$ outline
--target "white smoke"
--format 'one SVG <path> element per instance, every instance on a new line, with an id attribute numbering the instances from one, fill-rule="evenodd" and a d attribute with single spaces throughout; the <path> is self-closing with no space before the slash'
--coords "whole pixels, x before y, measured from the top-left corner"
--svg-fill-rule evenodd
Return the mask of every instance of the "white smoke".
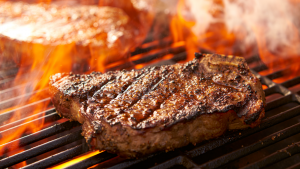
<path id="1" fill-rule="evenodd" d="M 257 52 L 260 45 L 265 43 L 268 50 L 272 53 L 283 56 L 284 54 L 299 55 L 300 53 L 299 39 L 300 17 L 300 5 L 295 0 L 293 3 L 289 0 L 252 0 L 250 1 L 244 0 L 186 0 L 185 4 L 188 8 L 185 12 L 189 11 L 191 16 L 187 19 L 194 18 L 197 24 L 193 27 L 193 31 L 200 41 L 206 41 L 200 38 L 209 30 L 216 34 L 218 33 L 218 28 L 211 28 L 214 26 L 222 24 L 226 26 L 227 31 L 234 34 L 236 38 L 236 46 L 245 53 L 251 46 L 252 52 Z M 220 41 L 224 41 L 224 39 L 219 39 Z"/>

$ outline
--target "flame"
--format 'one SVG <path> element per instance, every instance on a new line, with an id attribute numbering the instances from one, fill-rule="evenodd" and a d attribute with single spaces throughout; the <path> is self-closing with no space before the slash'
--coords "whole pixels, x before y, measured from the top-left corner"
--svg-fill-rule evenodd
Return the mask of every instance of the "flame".
<path id="1" fill-rule="evenodd" d="M 279 83 L 300 75 L 300 69 L 299 65 L 300 59 L 300 35 L 299 37 L 300 23 L 298 19 L 300 15 L 299 9 L 300 5 L 300 0 L 291 0 L 285 1 L 275 0 L 268 0 L 262 1 L 256 0 L 252 1 L 234 0 L 179 0 L 178 3 L 175 16 L 171 19 L 170 28 L 175 42 L 184 41 L 188 54 L 188 60 L 194 58 L 193 53 L 199 49 L 214 53 L 235 55 L 249 57 L 258 53 L 262 61 L 269 69 L 259 73 L 265 76 L 279 69 L 288 69 L 288 71 L 283 71 L 283 77 L 272 81 Z"/>
<path id="2" fill-rule="evenodd" d="M 27 165 L 26 161 L 24 161 L 15 165 L 16 168 L 21 168 Z"/>
<path id="3" fill-rule="evenodd" d="M 13 43 L 9 44 L 15 49 L 21 51 L 13 58 L 17 65 L 21 67 L 15 78 L 13 85 L 30 84 L 30 87 L 24 88 L 22 92 L 18 93 L 19 96 L 31 94 L 30 98 L 22 98 L 21 103 L 12 107 L 0 111 L 0 114 L 10 111 L 14 111 L 12 117 L 5 124 L 9 124 L 22 119 L 22 125 L 17 126 L 12 133 L 9 129 L 0 132 L 0 155 L 16 149 L 19 143 L 15 140 L 25 135 L 39 131 L 45 126 L 44 119 L 37 121 L 36 118 L 43 117 L 45 112 L 49 107 L 50 103 L 48 89 L 49 77 L 54 74 L 64 72 L 87 73 L 91 71 L 98 71 L 105 72 L 108 67 L 107 65 L 123 59 L 127 56 L 130 51 L 142 42 L 146 35 L 151 25 L 152 17 L 151 4 L 145 8 L 137 8 L 138 4 L 132 4 L 125 1 L 116 5 L 119 9 L 120 13 L 113 13 L 109 20 L 114 19 L 118 19 L 113 24 L 117 24 L 122 21 L 130 21 L 125 26 L 119 29 L 124 31 L 123 33 L 116 29 L 115 32 L 101 33 L 95 37 L 97 40 L 104 39 L 105 45 L 99 46 L 95 45 L 79 46 L 75 41 L 59 44 L 55 43 L 45 44 L 34 41 L 32 42 Z M 7 42 L 1 39 L 11 37 L 18 38 L 17 34 L 20 30 L 18 26 L 14 26 L 15 32 L 13 30 L 4 29 L 5 36 L 2 38 L 3 30 L 0 29 L 0 53 L 6 46 Z M 32 113 L 26 118 L 23 117 L 22 107 L 32 103 Z M 20 32 L 23 38 L 30 38 L 35 29 L 28 26 L 27 29 Z M 42 8 L 39 10 L 47 10 L 42 7 L 51 4 L 51 0 L 36 0 L 44 3 L 35 6 Z M 101 153 L 100 151 L 94 151 L 76 161 Z M 122 8 L 126 11 L 130 11 L 129 15 L 133 15 L 138 16 L 133 20 L 125 14 L 127 13 L 122 13 Z M 51 21 L 49 21 L 48 11 L 45 25 L 51 26 Z M 43 16 L 40 16 L 37 22 L 31 22 L 38 24 L 40 20 L 43 21 Z M 57 18 L 54 23 L 58 22 L 62 18 Z M 0 56 L 0 61 L 4 61 L 2 57 L 2 52 Z M 25 161 L 19 165 L 26 165 Z M 121 39 L 123 35 L 128 37 Z M 33 116 L 39 113 L 39 117 Z M 10 13 L 8 11 L 3 17 Z M 56 6 L 58 11 L 60 6 Z M 20 28 L 25 25 L 20 24 Z M 33 20 L 37 17 L 32 16 Z M 137 15 L 140 11 L 141 15 Z M 41 29 L 44 27 L 40 25 Z M 6 8 L 9 10 L 12 8 Z M 33 12 L 39 12 L 37 10 Z M 24 67 L 30 67 L 25 69 Z M 13 144 L 13 146 L 7 146 Z M 0 22 L 2 23 L 1 17 Z M 42 102 L 38 101 L 45 100 Z M 58 24 L 57 26 L 62 26 Z"/>
<path id="4" fill-rule="evenodd" d="M 267 89 L 269 87 L 266 85 L 262 85 L 263 90 Z"/>
<path id="5" fill-rule="evenodd" d="M 46 48 L 39 44 L 34 44 L 32 48 L 32 65 L 29 71 L 23 72 L 24 71 L 19 71 L 15 79 L 15 84 L 21 84 L 25 82 L 31 83 L 31 92 L 35 93 L 28 99 L 23 99 L 20 105 L 2 111 L 2 113 L 6 112 L 9 110 L 15 109 L 16 110 L 11 118 L 6 122 L 9 123 L 22 119 L 22 109 L 17 109 L 24 105 L 36 102 L 49 97 L 49 94 L 43 89 L 46 89 L 48 85 L 49 81 L 49 77 L 54 74 L 60 72 L 67 72 L 71 71 L 72 57 L 70 54 L 70 50 L 74 47 L 74 44 L 63 45 L 59 45 L 53 48 L 48 52 L 46 56 L 40 55 L 46 52 Z M 21 137 L 25 133 L 33 133 L 38 131 L 42 129 L 44 124 L 44 120 L 38 121 L 32 121 L 38 117 L 34 116 L 30 116 L 23 121 L 22 125 L 18 126 L 18 129 L 8 135 L 1 136 L 0 143 L 0 154 L 2 155 L 5 149 L 6 143 Z M 47 101 L 37 104 L 33 105 L 32 115 L 43 112 L 47 109 L 50 102 L 49 100 L 45 100 Z M 25 81 L 21 78 L 24 73 L 31 74 Z M 25 88 L 22 94 L 21 92 L 20 95 L 28 93 Z M 6 147 L 7 150 L 11 150 L 10 147 L 17 147 L 15 146 Z M 44 116 L 44 113 L 39 115 L 40 117 Z M 18 145 L 18 142 L 14 142 L 12 143 Z M 60 59 L 64 58 L 63 63 Z"/>
<path id="6" fill-rule="evenodd" d="M 97 150 L 95 151 L 91 151 L 85 154 L 79 156 L 74 159 L 70 160 L 71 161 L 64 162 L 64 163 L 51 168 L 52 169 L 58 169 L 65 168 L 72 165 L 77 163 L 83 160 L 91 157 L 101 153 L 105 151 L 101 151 Z"/>
<path id="7" fill-rule="evenodd" d="M 197 38 L 195 35 L 191 30 L 191 28 L 195 25 L 195 21 L 191 20 L 186 20 L 183 15 L 184 2 L 184 0 L 179 0 L 177 6 L 177 14 L 171 19 L 170 24 L 170 28 L 174 42 L 175 43 L 184 43 L 185 45 L 186 50 L 187 54 L 187 60 L 192 60 L 194 57 L 194 53 L 199 51 L 197 45 Z"/>

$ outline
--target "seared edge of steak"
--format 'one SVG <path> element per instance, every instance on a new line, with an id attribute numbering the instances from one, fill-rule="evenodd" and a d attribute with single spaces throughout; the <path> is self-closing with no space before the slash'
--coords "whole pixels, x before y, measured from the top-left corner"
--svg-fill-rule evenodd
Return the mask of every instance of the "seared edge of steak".
<path id="1" fill-rule="evenodd" d="M 264 115 L 265 97 L 259 79 L 252 74 L 243 58 L 231 56 L 223 56 L 215 55 L 204 55 L 203 60 L 198 58 L 185 64 L 178 64 L 170 66 L 155 67 L 136 71 L 112 72 L 105 74 L 98 74 L 95 79 L 104 76 L 110 76 L 109 80 L 95 90 L 82 90 L 85 92 L 77 92 L 77 87 L 73 90 L 64 86 L 64 82 L 68 81 L 67 86 L 77 85 L 87 81 L 84 77 L 80 83 L 74 81 L 74 75 L 67 75 L 62 78 L 54 78 L 62 75 L 56 75 L 51 79 L 50 86 L 53 96 L 53 102 L 59 113 L 66 117 L 83 123 L 83 134 L 88 141 L 98 149 L 103 149 L 128 157 L 135 157 L 163 150 L 169 150 L 183 146 L 189 143 L 195 143 L 220 136 L 227 129 L 240 129 L 257 126 Z M 85 77 L 89 75 L 76 75 Z M 89 93 L 87 97 L 81 97 Z"/>

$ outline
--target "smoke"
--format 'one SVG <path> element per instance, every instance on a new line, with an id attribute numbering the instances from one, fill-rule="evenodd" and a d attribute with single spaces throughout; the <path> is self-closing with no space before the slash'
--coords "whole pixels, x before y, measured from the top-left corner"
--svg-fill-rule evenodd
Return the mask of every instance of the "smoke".
<path id="1" fill-rule="evenodd" d="M 268 50 L 269 53 L 282 56 L 294 56 L 300 54 L 299 32 L 300 24 L 300 3 L 296 1 L 284 0 L 254 0 L 250 1 L 240 0 L 185 0 L 186 9 L 185 13 L 189 13 L 186 17 L 186 19 L 194 19 L 196 23 L 192 30 L 198 38 L 199 44 L 202 44 L 209 40 L 208 33 L 209 32 L 209 37 L 218 36 L 212 39 L 217 39 L 216 44 L 223 45 L 231 44 L 232 37 L 228 35 L 234 35 L 234 44 L 229 47 L 236 49 L 243 54 L 251 54 Z M 214 46 L 210 49 L 218 48 L 218 46 Z M 227 53 L 236 53 L 232 51 Z"/>

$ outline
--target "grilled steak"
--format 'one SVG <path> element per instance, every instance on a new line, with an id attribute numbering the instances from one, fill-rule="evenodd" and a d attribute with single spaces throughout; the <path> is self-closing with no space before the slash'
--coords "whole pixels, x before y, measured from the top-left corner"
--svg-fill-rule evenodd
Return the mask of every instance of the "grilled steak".
<path id="1" fill-rule="evenodd" d="M 28 65 L 32 63 L 37 51 L 41 58 L 47 56 L 59 45 L 66 45 L 65 50 L 69 53 L 64 53 L 64 57 L 71 58 L 73 62 L 78 63 L 87 62 L 91 62 L 90 66 L 95 69 L 107 64 L 123 58 L 130 50 L 134 48 L 142 42 L 150 26 L 151 20 L 148 16 L 148 12 L 143 9 L 139 9 L 135 8 L 136 15 L 139 14 L 139 18 L 132 20 L 122 8 L 110 7 L 109 6 L 103 7 L 83 5 L 73 5 L 65 6 L 53 4 L 29 4 L 21 2 L 0 2 L 0 61 L 13 58 L 18 64 L 22 58 L 22 64 Z"/>
<path id="2" fill-rule="evenodd" d="M 140 70 L 107 72 L 103 74 L 99 73 L 93 73 L 85 75 L 59 73 L 51 77 L 50 84 L 50 90 L 52 94 L 52 100 L 59 114 L 69 119 L 78 121 L 83 124 L 83 135 L 92 147 L 121 155 L 130 158 L 136 157 L 163 150 L 168 151 L 191 143 L 195 144 L 205 140 L 215 138 L 223 134 L 226 130 L 239 129 L 258 126 L 264 114 L 265 99 L 260 81 L 252 74 L 243 57 L 225 56 L 214 54 L 196 54 L 196 58 L 185 64 L 178 64 L 166 66 L 145 68 Z"/>

